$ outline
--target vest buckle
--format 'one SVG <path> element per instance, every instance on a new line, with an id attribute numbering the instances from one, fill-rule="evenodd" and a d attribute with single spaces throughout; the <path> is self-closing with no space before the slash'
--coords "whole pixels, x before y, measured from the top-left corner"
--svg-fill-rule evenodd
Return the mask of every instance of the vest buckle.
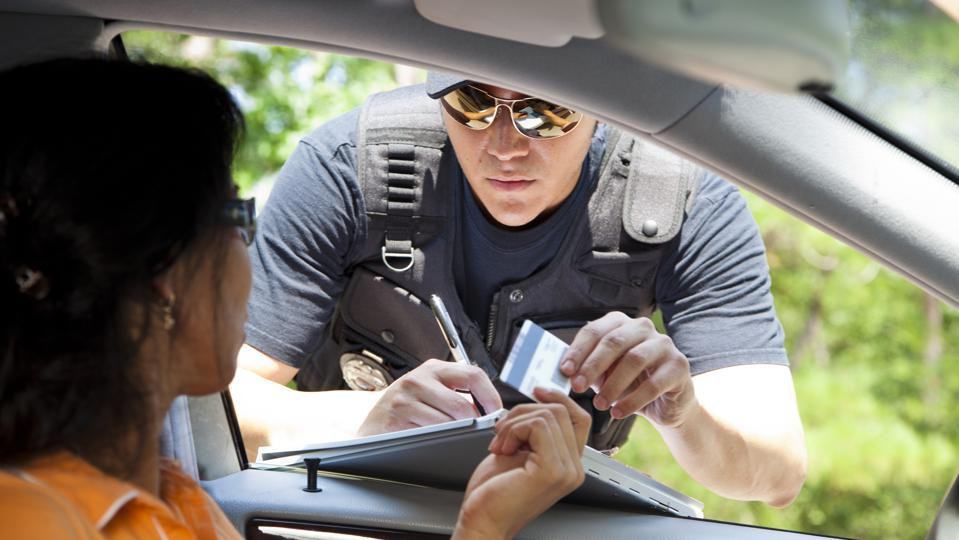
<path id="1" fill-rule="evenodd" d="M 381 251 L 382 262 L 389 268 L 395 272 L 404 272 L 408 270 L 413 266 L 414 262 L 413 248 L 411 246 L 408 253 L 404 253 L 388 252 L 386 246 L 382 246 Z M 395 266 L 389 262 L 390 258 L 395 259 L 407 260 L 405 266 L 399 267 Z"/>

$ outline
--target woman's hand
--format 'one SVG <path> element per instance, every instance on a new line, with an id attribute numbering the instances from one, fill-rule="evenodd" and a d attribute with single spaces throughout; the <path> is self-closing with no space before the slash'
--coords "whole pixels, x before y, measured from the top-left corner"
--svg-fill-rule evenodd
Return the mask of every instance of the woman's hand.
<path id="1" fill-rule="evenodd" d="M 465 494 L 454 537 L 459 538 L 510 538 L 527 523 L 581 484 L 584 478 L 581 458 L 591 423 L 591 416 L 562 392 L 537 388 L 533 394 L 542 403 L 518 405 L 496 424 L 496 434 L 489 448 L 491 454 L 484 459 L 473 473 Z"/>

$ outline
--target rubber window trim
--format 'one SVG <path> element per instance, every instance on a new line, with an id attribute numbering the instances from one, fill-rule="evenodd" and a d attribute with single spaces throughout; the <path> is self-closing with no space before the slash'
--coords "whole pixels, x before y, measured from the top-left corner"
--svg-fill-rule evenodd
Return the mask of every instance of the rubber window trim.
<path id="1" fill-rule="evenodd" d="M 111 39 L 108 54 L 111 57 L 121 60 L 128 61 L 130 60 L 120 34 L 118 34 L 113 38 Z"/>
<path id="2" fill-rule="evenodd" d="M 959 169 L 930 152 L 903 138 L 879 122 L 867 116 L 858 110 L 829 94 L 821 93 L 813 93 L 812 96 L 820 102 L 853 121 L 905 153 L 943 176 L 953 183 L 959 186 Z"/>

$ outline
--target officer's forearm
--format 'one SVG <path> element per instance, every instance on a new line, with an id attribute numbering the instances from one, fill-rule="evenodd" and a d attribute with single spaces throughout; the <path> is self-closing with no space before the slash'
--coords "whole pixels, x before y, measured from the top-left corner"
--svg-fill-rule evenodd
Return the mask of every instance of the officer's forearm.
<path id="1" fill-rule="evenodd" d="M 785 366 L 743 366 L 721 370 L 693 378 L 699 404 L 684 423 L 677 427 L 656 426 L 679 463 L 695 480 L 722 496 L 743 500 L 760 500 L 777 507 L 787 505 L 798 495 L 806 476 L 806 453 L 803 432 L 788 371 Z"/>
<path id="2" fill-rule="evenodd" d="M 230 391 L 249 458 L 255 459 L 257 448 L 267 445 L 295 445 L 346 439 L 356 436 L 356 430 L 366 417 L 379 396 L 380 392 L 336 391 L 314 392 L 300 392 L 264 378 L 240 366 L 230 387 Z"/>

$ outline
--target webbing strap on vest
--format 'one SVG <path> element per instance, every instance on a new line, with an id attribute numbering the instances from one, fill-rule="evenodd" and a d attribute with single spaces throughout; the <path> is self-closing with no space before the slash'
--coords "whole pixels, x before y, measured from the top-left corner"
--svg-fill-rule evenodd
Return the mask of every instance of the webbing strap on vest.
<path id="1" fill-rule="evenodd" d="M 439 165 L 447 137 L 436 102 L 426 97 L 422 85 L 402 88 L 393 92 L 370 96 L 362 110 L 358 129 L 357 162 L 358 179 L 363 192 L 368 214 L 371 218 L 371 234 L 378 229 L 383 229 L 383 244 L 380 250 L 383 263 L 394 272 L 408 271 L 414 263 L 414 240 L 418 234 L 428 234 L 426 228 L 433 218 L 446 219 L 445 205 L 434 203 L 433 192 L 443 192 L 443 187 L 437 183 Z"/>
<path id="2" fill-rule="evenodd" d="M 414 261 L 412 220 L 417 205 L 416 188 L 417 184 L 415 154 L 415 146 L 406 144 L 387 144 L 387 197 L 386 232 L 381 253 L 382 260 L 388 267 L 397 272 L 403 272 L 412 267 Z M 399 265 L 395 264 L 397 260 L 401 261 Z"/>

